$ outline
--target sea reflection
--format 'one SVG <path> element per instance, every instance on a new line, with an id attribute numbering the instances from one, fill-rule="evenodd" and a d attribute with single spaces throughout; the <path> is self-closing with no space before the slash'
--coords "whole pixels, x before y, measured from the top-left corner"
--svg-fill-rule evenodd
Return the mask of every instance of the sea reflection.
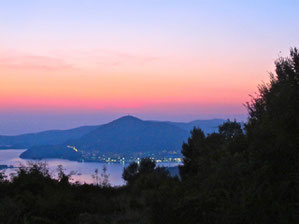
<path id="1" fill-rule="evenodd" d="M 87 183 L 89 184 L 94 183 L 92 176 L 97 168 L 100 175 L 102 172 L 104 167 L 108 168 L 107 169 L 107 173 L 109 176 L 109 183 L 113 186 L 117 186 L 125 184 L 124 180 L 122 179 L 122 175 L 123 169 L 127 164 L 111 163 L 85 162 L 79 162 L 60 159 L 47 159 L 38 161 L 47 162 L 50 171 L 53 176 L 55 176 L 56 170 L 58 165 L 62 165 L 66 174 L 70 174 L 72 172 L 76 173 L 72 177 L 71 181 L 74 182 Z M 0 165 L 12 165 L 15 167 L 19 167 L 21 164 L 26 165 L 31 160 L 27 160 L 19 158 L 20 154 L 26 150 L 15 150 L 12 149 L 8 150 L 0 150 Z M 170 167 L 179 165 L 176 163 L 158 163 L 159 166 L 165 166 Z M 9 175 L 13 173 L 17 173 L 15 168 L 13 169 L 6 169 L 5 174 Z"/>

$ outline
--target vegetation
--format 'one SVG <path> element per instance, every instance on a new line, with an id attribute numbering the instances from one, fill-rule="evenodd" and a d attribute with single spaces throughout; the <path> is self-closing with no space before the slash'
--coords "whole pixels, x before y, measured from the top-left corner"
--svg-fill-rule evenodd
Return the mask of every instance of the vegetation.
<path id="1" fill-rule="evenodd" d="M 82 185 L 69 183 L 69 177 L 61 171 L 58 179 L 52 178 L 45 164 L 32 164 L 28 167 L 21 167 L 12 180 L 8 181 L 3 173 L 0 174 L 0 217 L 1 223 L 131 223 L 225 223 L 229 224 L 252 223 L 298 223 L 299 217 L 299 116 L 299 53 L 297 49 L 291 49 L 290 58 L 281 58 L 276 61 L 276 73 L 270 75 L 270 83 L 259 86 L 259 94 L 247 103 L 249 118 L 244 128 L 235 121 L 228 121 L 219 127 L 219 132 L 206 135 L 202 130 L 194 128 L 188 141 L 182 145 L 183 164 L 180 168 L 181 178 L 171 177 L 165 169 L 157 167 L 155 163 L 149 159 L 143 159 L 139 164 L 133 163 L 124 169 L 123 176 L 127 183 L 124 187 L 112 187 L 107 184 Z"/>

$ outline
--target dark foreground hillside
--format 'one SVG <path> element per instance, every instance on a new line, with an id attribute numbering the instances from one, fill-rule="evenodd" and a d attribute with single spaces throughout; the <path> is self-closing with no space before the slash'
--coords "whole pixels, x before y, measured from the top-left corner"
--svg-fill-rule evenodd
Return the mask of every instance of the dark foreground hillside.
<path id="1" fill-rule="evenodd" d="M 229 121 L 220 126 L 218 132 L 206 135 L 201 129 L 194 128 L 188 141 L 182 145 L 183 164 L 180 168 L 180 180 L 176 177 L 171 177 L 165 169 L 156 167 L 154 162 L 149 159 L 143 159 L 140 164 L 132 163 L 124 170 L 123 177 L 128 185 L 121 187 L 109 187 L 106 174 L 94 174 L 95 185 L 69 184 L 69 177 L 62 172 L 62 168 L 58 168 L 58 179 L 52 178 L 44 164 L 33 164 L 28 167 L 21 167 L 16 176 L 9 181 L 1 173 L 0 178 L 0 223 L 36 224 L 47 223 L 78 223 L 82 224 L 113 223 L 160 223 L 247 224 L 283 223 L 297 224 L 299 219 L 299 75 L 299 52 L 295 49 L 291 49 L 290 58 L 281 58 L 276 61 L 276 71 L 271 76 L 270 84 L 259 86 L 259 94 L 247 104 L 249 115 L 248 121 L 243 129 L 241 124 Z"/>

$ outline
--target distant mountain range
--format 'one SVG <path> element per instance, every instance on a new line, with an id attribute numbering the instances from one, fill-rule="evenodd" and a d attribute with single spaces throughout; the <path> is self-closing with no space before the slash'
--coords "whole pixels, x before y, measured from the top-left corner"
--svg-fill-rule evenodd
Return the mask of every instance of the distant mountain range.
<path id="1" fill-rule="evenodd" d="M 151 152 L 156 153 L 165 150 L 167 151 L 172 150 L 176 151 L 181 149 L 182 143 L 187 140 L 193 127 L 200 127 L 206 133 L 211 133 L 218 130 L 218 126 L 226 121 L 222 119 L 204 120 L 198 120 L 186 123 L 179 122 L 145 121 L 132 116 L 125 116 L 104 125 L 86 126 L 68 130 L 53 130 L 31 134 L 27 134 L 15 136 L 0 136 L 0 148 L 24 148 L 28 149 L 20 156 L 23 158 L 35 159 L 50 158 L 62 158 L 74 160 L 79 160 L 83 153 L 90 153 L 94 152 L 107 153 L 115 153 L 126 154 L 140 152 Z"/>
<path id="2" fill-rule="evenodd" d="M 77 139 L 101 126 L 99 125 L 95 126 L 84 126 L 72 129 L 66 130 L 53 130 L 35 133 L 25 134 L 14 136 L 6 136 L 0 135 L 0 147 L 1 149 L 12 148 L 23 149 L 38 145 L 46 145 L 50 144 L 51 145 L 64 143 L 66 141 L 72 139 Z"/>

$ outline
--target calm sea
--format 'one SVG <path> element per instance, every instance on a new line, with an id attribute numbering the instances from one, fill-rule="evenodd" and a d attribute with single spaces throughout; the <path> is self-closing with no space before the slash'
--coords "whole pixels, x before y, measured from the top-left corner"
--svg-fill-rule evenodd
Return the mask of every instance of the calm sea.
<path id="1" fill-rule="evenodd" d="M 65 170 L 65 173 L 68 174 L 73 171 L 77 174 L 72 176 L 72 182 L 78 181 L 81 183 L 89 183 L 89 184 L 94 182 L 92 176 L 97 168 L 101 175 L 104 165 L 107 169 L 107 174 L 109 174 L 109 183 L 113 186 L 121 185 L 125 184 L 122 177 L 123 168 L 128 164 L 108 163 L 86 162 L 79 162 L 60 159 L 46 159 L 40 161 L 47 162 L 50 171 L 54 176 L 58 165 L 62 165 Z M 31 160 L 27 160 L 19 158 L 20 154 L 26 150 L 16 150 L 10 149 L 8 150 L 0 150 L 0 165 L 12 165 L 17 168 L 21 164 L 26 165 Z M 171 167 L 179 165 L 178 163 L 158 163 L 159 166 Z M 16 169 L 6 169 L 6 176 L 12 173 L 16 173 Z M 35 160 L 31 162 L 36 162 Z"/>

